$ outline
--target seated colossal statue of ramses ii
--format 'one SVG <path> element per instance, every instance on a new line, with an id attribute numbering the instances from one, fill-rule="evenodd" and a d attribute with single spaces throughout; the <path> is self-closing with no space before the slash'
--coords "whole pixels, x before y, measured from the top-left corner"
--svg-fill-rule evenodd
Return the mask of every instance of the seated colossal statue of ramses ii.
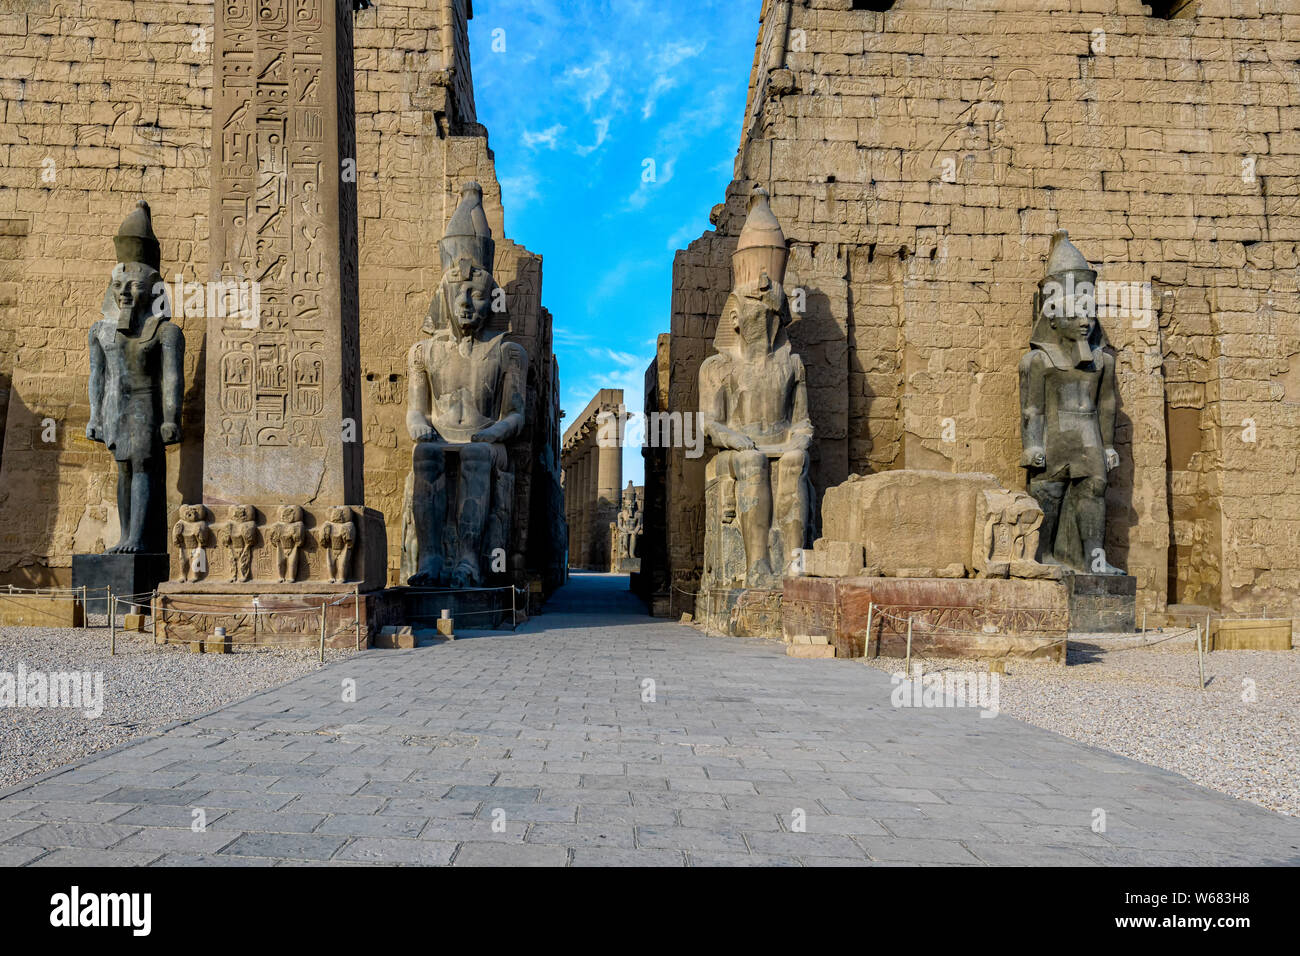
<path id="1" fill-rule="evenodd" d="M 482 191 L 478 183 L 469 183 L 439 245 L 443 274 L 423 328 L 430 336 L 416 343 L 409 351 L 407 428 L 414 444 L 404 527 L 404 569 L 410 569 L 408 583 L 415 586 L 477 587 L 485 581 L 485 558 L 490 570 L 505 571 L 504 557 L 510 535 L 514 477 L 506 446 L 524 431 L 527 353 L 520 345 L 507 341 L 499 323 L 489 326 L 491 316 L 504 312 L 504 294 L 491 275 L 495 248 L 482 206 Z M 493 555 L 503 557 L 497 567 Z"/>
<path id="2" fill-rule="evenodd" d="M 814 434 L 809 416 L 804 366 L 787 341 L 784 327 L 790 319 L 783 285 L 787 255 L 784 235 L 769 206 L 767 191 L 756 187 L 733 259 L 733 288 L 723 308 L 715 339 L 716 354 L 703 361 L 699 374 L 701 427 L 718 452 L 710 463 L 706 479 L 705 587 L 777 588 L 795 550 L 805 546 L 810 520 L 809 448 Z M 733 528 L 738 524 L 743 563 Z"/>

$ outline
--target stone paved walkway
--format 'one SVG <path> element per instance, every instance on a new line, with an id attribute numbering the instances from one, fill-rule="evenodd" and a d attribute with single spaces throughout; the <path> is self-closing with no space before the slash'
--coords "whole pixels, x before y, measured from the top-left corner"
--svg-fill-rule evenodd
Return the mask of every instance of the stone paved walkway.
<path id="1" fill-rule="evenodd" d="M 480 865 L 953 864 L 1243 864 L 1300 862 L 1300 822 L 1204 789 L 1173 774 L 1111 755 L 1002 716 L 983 720 L 974 709 L 893 709 L 888 676 L 854 662 L 790 659 L 776 642 L 706 637 L 690 628 L 645 617 L 626 593 L 626 578 L 580 574 L 554 598 L 547 612 L 513 634 L 474 637 L 411 651 L 370 651 L 164 732 L 106 752 L 0 796 L 0 865 L 121 865 L 374 863 Z M 1091 830 L 1095 807 L 1107 811 L 1105 834 Z M 342 683 L 356 680 L 357 702 L 342 702 Z M 194 807 L 205 810 L 206 830 L 191 830 Z M 655 702 L 641 700 L 644 680 L 654 680 Z M 806 832 L 796 832 L 797 809 L 806 820 Z"/>

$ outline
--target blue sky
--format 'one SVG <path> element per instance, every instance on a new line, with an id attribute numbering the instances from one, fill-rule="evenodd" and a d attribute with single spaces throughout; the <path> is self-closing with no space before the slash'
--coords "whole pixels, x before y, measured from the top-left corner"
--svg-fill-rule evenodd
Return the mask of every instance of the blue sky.
<path id="1" fill-rule="evenodd" d="M 628 407 L 641 410 L 645 368 L 653 357 L 656 334 L 669 330 L 673 254 L 709 228 L 708 214 L 731 180 L 757 31 L 759 0 L 477 0 L 469 30 L 477 112 L 488 131 L 502 188 L 507 236 L 544 257 L 543 301 L 553 316 L 566 428 L 600 387 L 623 388 Z M 624 453 L 624 479 L 641 483 L 643 471 L 639 448 Z"/>

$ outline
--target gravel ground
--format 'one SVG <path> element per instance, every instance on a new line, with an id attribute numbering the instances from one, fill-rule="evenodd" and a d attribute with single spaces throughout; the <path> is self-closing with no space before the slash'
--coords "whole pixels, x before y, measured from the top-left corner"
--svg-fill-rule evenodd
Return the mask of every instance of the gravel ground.
<path id="1" fill-rule="evenodd" d="M 1193 639 L 1180 638 L 1144 648 L 1114 649 L 1113 635 L 1071 634 L 1068 665 L 1007 660 L 1007 673 L 1000 681 L 1000 712 L 1067 737 L 1181 774 L 1196 783 L 1288 815 L 1300 815 L 1300 652 L 1220 651 L 1205 656 L 1206 691 L 1197 690 L 1198 666 Z M 981 661 L 939 660 L 924 663 L 925 671 L 986 669 Z M 902 671 L 902 661 L 880 658 L 866 663 L 887 672 Z M 1247 680 L 1254 682 L 1255 702 L 1244 701 Z"/>
<path id="2" fill-rule="evenodd" d="M 150 635 L 118 632 L 116 656 L 109 656 L 109 631 L 103 627 L 85 629 L 0 626 L 0 673 L 15 674 L 20 663 L 27 671 L 103 673 L 103 714 L 97 718 L 86 717 L 82 710 L 0 706 L 0 789 L 144 734 L 173 721 L 197 715 L 321 667 L 315 651 L 282 649 L 215 654 L 194 654 L 179 645 L 154 646 Z M 347 651 L 327 651 L 327 658 L 345 655 Z M 91 615 L 89 622 L 102 624 L 105 618 Z"/>

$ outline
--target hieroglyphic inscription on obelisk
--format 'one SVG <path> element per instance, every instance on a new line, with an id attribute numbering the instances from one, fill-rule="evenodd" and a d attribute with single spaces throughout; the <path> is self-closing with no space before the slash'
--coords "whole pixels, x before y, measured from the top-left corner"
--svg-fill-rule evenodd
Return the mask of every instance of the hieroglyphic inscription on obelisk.
<path id="1" fill-rule="evenodd" d="M 355 431 L 359 413 L 359 377 L 351 2 L 334 0 L 216 0 L 210 222 L 210 262 L 214 280 L 256 288 L 256 308 L 208 316 L 203 499 L 209 504 L 239 503 L 263 506 L 314 500 L 339 504 L 361 504 L 361 441 Z"/>

